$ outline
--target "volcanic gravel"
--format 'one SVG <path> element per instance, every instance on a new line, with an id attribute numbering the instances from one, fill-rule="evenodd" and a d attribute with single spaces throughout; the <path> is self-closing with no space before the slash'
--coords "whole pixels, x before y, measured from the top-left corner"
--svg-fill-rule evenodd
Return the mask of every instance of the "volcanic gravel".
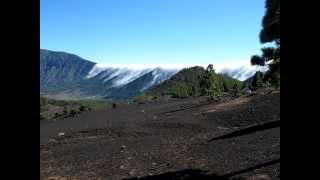
<path id="1" fill-rule="evenodd" d="M 280 91 L 271 92 L 263 91 L 251 96 L 242 96 L 238 98 L 226 99 L 216 102 L 208 102 L 204 97 L 165 101 L 135 105 L 128 105 L 122 104 L 113 109 L 107 109 L 85 113 L 73 118 L 63 119 L 53 122 L 40 122 L 40 173 L 41 179 L 106 179 L 110 180 L 119 179 L 222 179 L 243 178 L 259 174 L 267 175 L 275 179 L 280 179 L 280 125 L 266 125 L 270 122 L 280 122 Z M 218 138 L 229 133 L 230 137 L 225 138 Z"/>

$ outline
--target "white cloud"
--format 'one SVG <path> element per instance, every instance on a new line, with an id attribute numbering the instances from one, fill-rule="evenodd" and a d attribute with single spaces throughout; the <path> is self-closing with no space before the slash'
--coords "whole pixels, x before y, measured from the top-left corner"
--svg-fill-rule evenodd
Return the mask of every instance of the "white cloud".
<path id="1" fill-rule="evenodd" d="M 137 75 L 137 77 L 142 75 L 146 72 L 155 68 L 160 68 L 168 70 L 179 70 L 185 68 L 196 66 L 201 66 L 205 68 L 207 67 L 209 63 L 208 64 L 196 64 L 198 63 L 190 64 L 191 63 L 181 64 L 174 63 L 166 64 L 154 64 L 149 64 L 96 64 L 87 76 L 87 78 L 93 77 L 106 70 L 111 68 L 113 69 L 117 69 L 118 73 L 121 72 L 130 72 L 127 77 L 122 77 L 124 81 L 119 81 L 120 85 L 134 80 Z M 210 64 L 213 64 L 214 69 L 219 73 L 224 73 L 229 75 L 236 79 L 243 80 L 253 75 L 257 71 L 266 71 L 268 67 L 252 66 L 249 60 L 245 60 L 230 60 L 218 63 L 212 62 Z"/>

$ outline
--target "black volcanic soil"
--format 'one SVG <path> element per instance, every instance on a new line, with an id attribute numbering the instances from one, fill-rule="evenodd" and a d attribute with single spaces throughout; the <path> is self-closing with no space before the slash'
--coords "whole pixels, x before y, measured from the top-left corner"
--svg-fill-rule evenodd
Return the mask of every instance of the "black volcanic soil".
<path id="1" fill-rule="evenodd" d="M 166 102 L 157 102 L 139 105 L 119 105 L 114 109 L 109 109 L 86 113 L 74 118 L 65 119 L 54 122 L 40 122 L 40 171 L 41 179 L 120 179 L 221 179 L 246 177 L 258 174 L 266 174 L 276 179 L 280 177 L 280 92 L 276 91 L 271 92 L 261 91 L 255 96 L 243 96 L 239 98 L 217 102 L 208 102 L 203 98 L 194 98 L 179 100 L 170 100 Z"/>

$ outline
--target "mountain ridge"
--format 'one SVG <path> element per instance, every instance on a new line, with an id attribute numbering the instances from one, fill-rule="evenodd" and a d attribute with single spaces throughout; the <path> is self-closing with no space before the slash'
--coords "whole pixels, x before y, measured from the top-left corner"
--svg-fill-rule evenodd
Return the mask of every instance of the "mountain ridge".
<path id="1" fill-rule="evenodd" d="M 53 97 L 58 97 L 62 99 L 76 98 L 95 98 L 118 99 L 129 99 L 147 90 L 148 89 L 160 84 L 185 68 L 169 67 L 165 68 L 160 66 L 136 68 L 134 66 L 130 67 L 130 65 L 122 67 L 112 66 L 102 66 L 99 64 L 74 54 L 61 51 L 53 51 L 45 49 L 40 49 L 40 92 L 41 94 Z M 261 71 L 261 67 L 258 68 L 247 66 L 233 67 L 225 67 L 213 66 L 218 68 L 217 72 L 231 77 L 245 80 L 255 73 L 257 69 Z"/>

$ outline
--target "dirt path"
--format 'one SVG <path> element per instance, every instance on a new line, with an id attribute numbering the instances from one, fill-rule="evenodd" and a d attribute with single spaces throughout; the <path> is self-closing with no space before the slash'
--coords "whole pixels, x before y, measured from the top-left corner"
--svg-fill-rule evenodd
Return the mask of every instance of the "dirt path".
<path id="1" fill-rule="evenodd" d="M 146 178 L 171 179 L 189 179 L 184 176 L 193 177 L 218 177 L 218 175 L 224 175 L 232 177 L 253 175 L 259 173 L 267 174 L 274 177 L 279 176 L 280 172 L 280 127 L 265 128 L 232 138 L 220 139 L 209 142 L 212 138 L 231 133 L 237 130 L 245 129 L 249 125 L 269 121 L 280 120 L 280 92 L 266 95 L 257 95 L 241 101 L 241 106 L 224 104 L 217 105 L 205 103 L 198 98 L 169 102 L 155 103 L 132 106 L 124 105 L 115 109 L 109 109 L 88 113 L 77 117 L 50 123 L 40 123 L 40 163 L 41 179 L 47 179 L 51 177 L 59 178 L 90 179 L 121 179 L 142 177 Z M 58 132 L 63 132 L 64 136 L 58 136 Z M 220 111 L 211 111 L 218 108 Z"/>

